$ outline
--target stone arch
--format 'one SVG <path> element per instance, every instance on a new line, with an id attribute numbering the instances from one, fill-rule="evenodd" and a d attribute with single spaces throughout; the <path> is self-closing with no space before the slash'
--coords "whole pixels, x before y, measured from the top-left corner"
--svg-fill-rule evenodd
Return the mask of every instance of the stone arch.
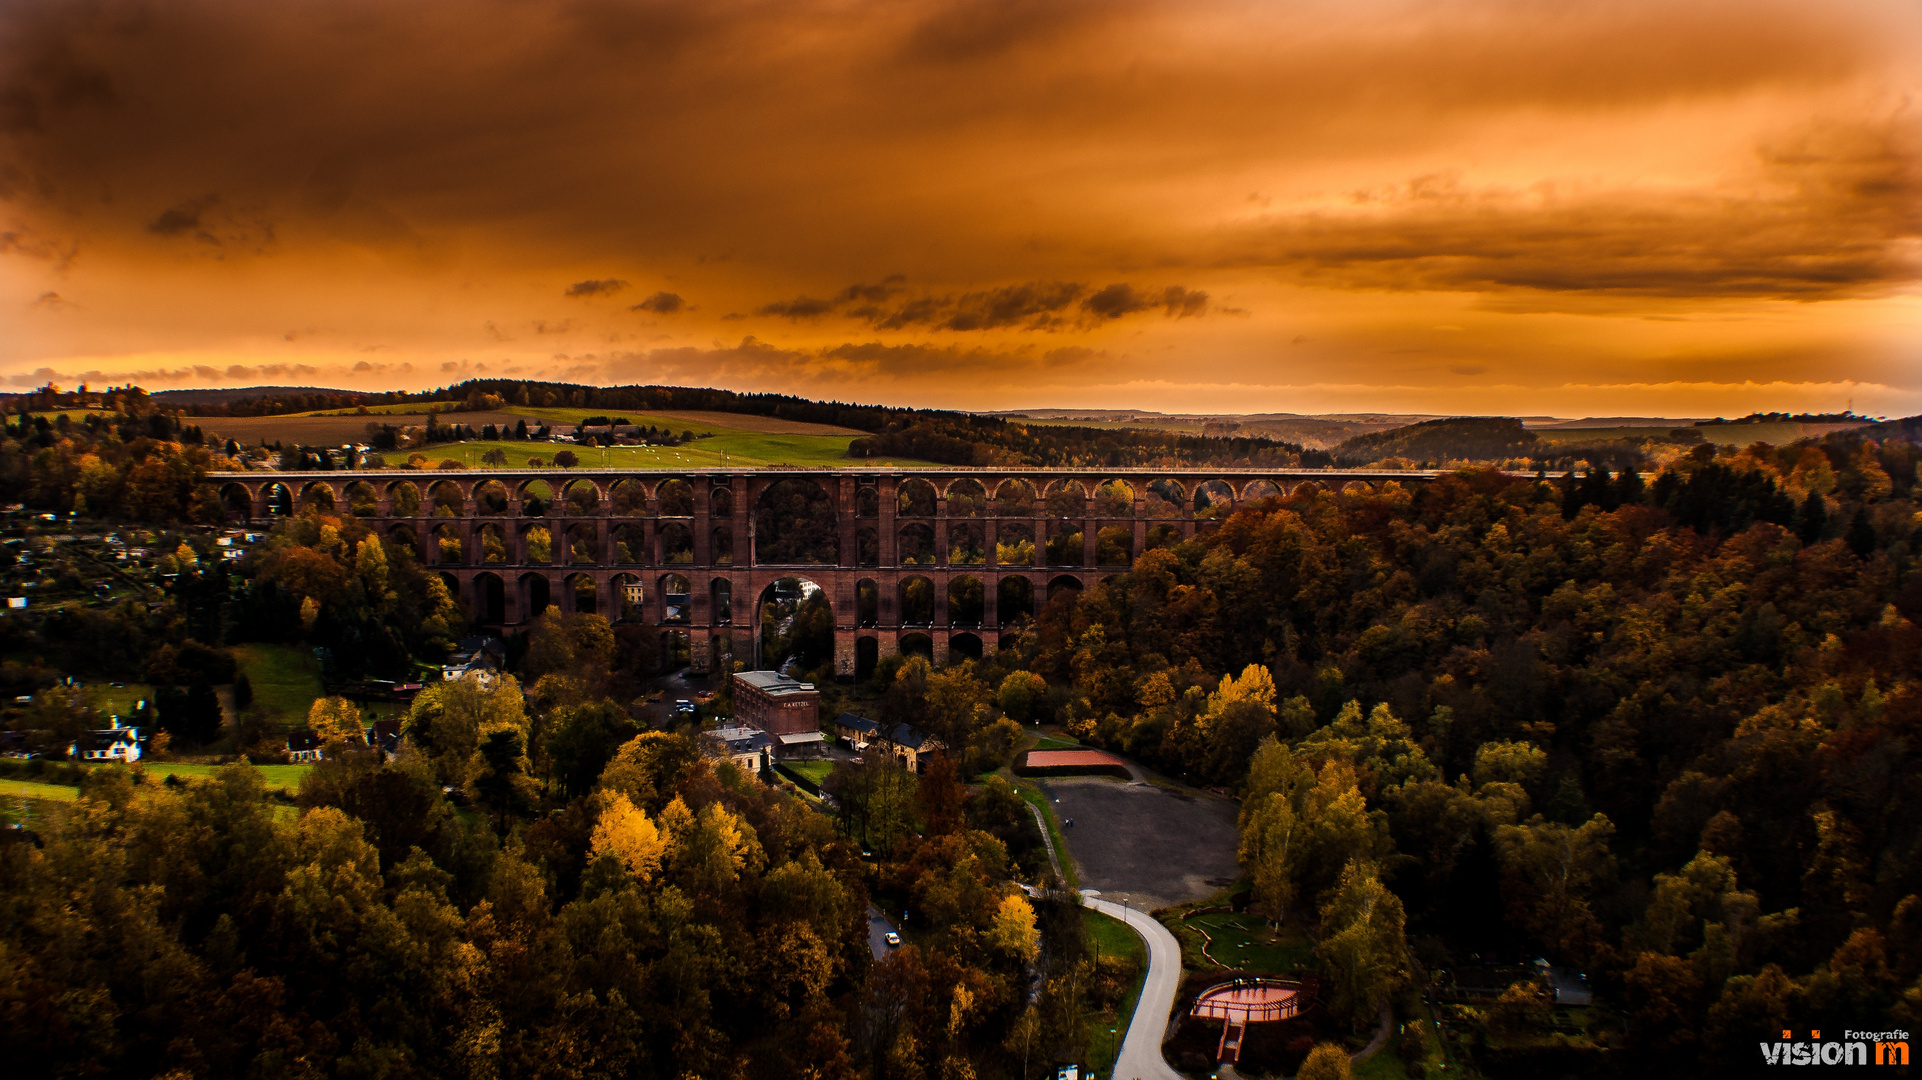
<path id="1" fill-rule="evenodd" d="M 1086 516 L 1088 492 L 1079 480 L 1063 478 L 1049 484 L 1045 501 L 1046 515 L 1052 518 L 1081 518 Z"/>
<path id="2" fill-rule="evenodd" d="M 787 477 L 769 484 L 760 494 L 755 507 L 752 559 L 763 565 L 836 565 L 840 560 L 837 516 L 834 501 L 818 481 L 803 477 Z"/>
<path id="3" fill-rule="evenodd" d="M 461 565 L 465 560 L 464 539 L 459 527 L 450 523 L 442 523 L 431 526 L 434 540 L 435 562 L 444 565 Z"/>
<path id="4" fill-rule="evenodd" d="M 452 573 L 442 571 L 438 573 L 439 578 L 451 597 L 458 598 L 463 597 L 459 579 Z"/>
<path id="5" fill-rule="evenodd" d="M 623 565 L 645 565 L 648 561 L 648 553 L 645 527 L 638 523 L 624 523 L 613 528 L 614 552 L 614 562 Z"/>
<path id="6" fill-rule="evenodd" d="M 1133 518 L 1137 494 L 1133 485 L 1124 479 L 1116 478 L 1104 481 L 1094 492 L 1094 516 L 1101 518 Z"/>
<path id="7" fill-rule="evenodd" d="M 451 480 L 439 480 L 430 484 L 427 493 L 427 498 L 430 508 L 430 515 L 436 517 L 464 517 L 466 498 L 458 483 Z"/>
<path id="8" fill-rule="evenodd" d="M 711 624 L 718 626 L 732 626 L 732 580 L 723 576 L 717 576 L 711 579 L 709 588 L 710 600 Z"/>
<path id="9" fill-rule="evenodd" d="M 975 633 L 954 633 L 950 638 L 948 650 L 951 664 L 965 658 L 979 662 L 983 658 L 985 649 L 982 638 Z"/>
<path id="10" fill-rule="evenodd" d="M 477 483 L 472 490 L 477 514 L 487 516 L 501 516 L 507 514 L 510 506 L 511 494 L 506 485 L 499 480 L 490 478 Z"/>
<path id="11" fill-rule="evenodd" d="M 566 576 L 563 580 L 562 596 L 566 602 L 563 606 L 564 610 L 587 614 L 599 613 L 600 604 L 598 585 L 593 576 L 587 573 L 574 573 Z"/>
<path id="12" fill-rule="evenodd" d="M 550 582 L 545 574 L 534 572 L 525 572 L 520 575 L 517 583 L 519 607 L 523 621 L 531 621 L 543 614 L 552 603 Z"/>
<path id="13" fill-rule="evenodd" d="M 982 482 L 969 477 L 962 477 L 950 482 L 944 494 L 947 504 L 947 512 L 950 517 L 980 517 L 986 515 L 988 508 L 988 496 Z"/>
<path id="14" fill-rule="evenodd" d="M 855 517 L 860 518 L 879 518 L 880 497 L 878 489 L 873 481 L 857 483 L 855 494 Z"/>
<path id="15" fill-rule="evenodd" d="M 899 624 L 905 626 L 932 626 L 935 612 L 935 591 L 933 583 L 928 577 L 920 575 L 909 575 L 901 579 L 898 586 L 898 602 Z"/>
<path id="16" fill-rule="evenodd" d="M 245 520 L 253 517 L 253 495 L 245 485 L 237 483 L 227 483 L 220 486 L 218 493 L 221 504 L 226 513 L 230 516 Z"/>
<path id="17" fill-rule="evenodd" d="M 418 485 L 411 481 L 402 480 L 388 484 L 386 491 L 390 507 L 390 515 L 395 517 L 410 518 L 420 516 L 420 508 L 423 501 Z"/>
<path id="18" fill-rule="evenodd" d="M 899 654 L 905 657 L 918 655 L 932 664 L 934 656 L 933 640 L 930 634 L 923 632 L 909 632 L 900 635 L 897 646 Z"/>
<path id="19" fill-rule="evenodd" d="M 1078 520 L 1064 519 L 1052 519 L 1048 524 L 1045 560 L 1048 566 L 1081 566 L 1085 558 L 1085 535 L 1082 523 Z"/>
<path id="20" fill-rule="evenodd" d="M 1084 583 L 1078 575 L 1063 574 L 1050 577 L 1047 588 L 1047 598 L 1050 603 L 1064 592 L 1071 592 L 1079 595 L 1084 589 Z"/>
<path id="21" fill-rule="evenodd" d="M 878 625 L 880 618 L 881 596 L 879 585 L 873 578 L 862 578 L 856 582 L 856 627 L 867 628 Z"/>
<path id="22" fill-rule="evenodd" d="M 530 478 L 519 485 L 518 491 L 522 504 L 522 515 L 529 517 L 546 517 L 555 499 L 554 488 L 542 478 Z"/>
<path id="23" fill-rule="evenodd" d="M 1033 565 L 1036 551 L 1034 527 L 1030 522 L 1002 520 L 998 523 L 996 539 L 996 560 L 998 565 L 1009 566 L 1026 566 Z"/>
<path id="24" fill-rule="evenodd" d="M 694 489 L 688 481 L 678 477 L 663 479 L 656 487 L 656 496 L 659 515 L 666 517 L 685 517 L 694 515 Z"/>
<path id="25" fill-rule="evenodd" d="M 863 682 L 871 678 L 879 660 L 879 644 L 877 638 L 871 635 L 862 635 L 855 640 L 855 667 L 854 676 L 857 682 Z"/>
<path id="26" fill-rule="evenodd" d="M 525 525 L 519 531 L 518 540 L 523 562 L 544 565 L 551 565 L 556 557 L 555 541 L 551 531 L 545 524 L 536 522 Z"/>
<path id="27" fill-rule="evenodd" d="M 981 578 L 971 575 L 955 575 L 948 581 L 948 625 L 953 626 L 965 626 L 978 627 L 983 624 L 985 609 L 985 589 Z"/>
<path id="28" fill-rule="evenodd" d="M 603 554 L 600 549 L 598 528 L 592 523 L 577 523 L 566 526 L 567 545 L 566 562 L 571 565 L 597 565 L 603 561 Z"/>
<path id="29" fill-rule="evenodd" d="M 725 566 L 734 564 L 734 542 L 732 525 L 724 520 L 711 526 L 709 551 L 711 564 Z"/>
<path id="30" fill-rule="evenodd" d="M 1186 491 L 1176 479 L 1163 478 L 1152 481 L 1147 485 L 1144 496 L 1146 516 L 1152 519 L 1169 519 L 1184 517 L 1188 504 Z"/>
<path id="31" fill-rule="evenodd" d="M 567 505 L 567 513 L 576 516 L 588 516 L 597 514 L 602 504 L 602 495 L 599 486 L 591 480 L 584 478 L 575 478 L 564 483 L 561 494 Z"/>
<path id="32" fill-rule="evenodd" d="M 709 493 L 709 513 L 712 517 L 721 518 L 731 517 L 733 513 L 734 494 L 731 487 L 718 484 L 711 487 Z"/>
<path id="33" fill-rule="evenodd" d="M 499 624 L 505 622 L 505 586 L 501 577 L 496 573 L 484 572 L 474 576 L 472 590 L 476 618 L 480 623 Z"/>
<path id="34" fill-rule="evenodd" d="M 691 635 L 687 629 L 666 629 L 660 632 L 661 654 L 664 664 L 664 670 L 670 671 L 689 666 L 692 660 Z"/>
<path id="35" fill-rule="evenodd" d="M 1341 492 L 1348 495 L 1371 495 L 1374 489 L 1370 483 L 1360 480 L 1351 480 L 1342 485 Z"/>
<path id="36" fill-rule="evenodd" d="M 1135 554 L 1133 549 L 1134 533 L 1132 524 L 1110 524 L 1100 528 L 1097 533 L 1096 564 L 1102 566 L 1127 566 L 1132 564 Z"/>
<path id="37" fill-rule="evenodd" d="M 1144 551 L 1162 548 L 1171 548 L 1182 542 L 1183 536 L 1180 526 L 1167 522 L 1160 522 L 1149 526 L 1144 541 Z"/>
<path id="38" fill-rule="evenodd" d="M 855 530 L 856 552 L 855 566 L 864 567 L 878 567 L 880 563 L 879 529 L 869 525 L 860 525 Z"/>
<path id="39" fill-rule="evenodd" d="M 660 575 L 657 583 L 662 612 L 658 621 L 664 624 L 686 624 L 691 622 L 692 597 L 690 593 L 691 583 L 686 576 L 676 573 Z"/>
<path id="40" fill-rule="evenodd" d="M 897 539 L 898 564 L 904 566 L 933 565 L 936 559 L 934 530 L 924 522 L 911 522 L 898 528 Z"/>
<path id="41" fill-rule="evenodd" d="M 1028 517 L 1034 514 L 1038 499 L 1035 487 L 1031 481 L 1020 478 L 1012 478 L 999 483 L 994 494 L 993 514 L 1000 517 Z"/>
<path id="42" fill-rule="evenodd" d="M 369 518 L 378 516 L 379 512 L 380 493 L 374 485 L 364 480 L 355 480 L 346 485 L 344 492 L 347 511 L 354 517 Z"/>
<path id="43" fill-rule="evenodd" d="M 1320 482 L 1312 480 L 1307 480 L 1295 485 L 1289 493 L 1290 497 L 1299 498 L 1311 498 L 1319 492 L 1326 490 Z"/>
<path id="44" fill-rule="evenodd" d="M 401 548 L 417 559 L 421 550 L 419 536 L 414 527 L 410 524 L 403 522 L 389 526 L 386 534 L 389 542 Z"/>
<path id="45" fill-rule="evenodd" d="M 660 522 L 657 531 L 660 548 L 661 565 L 691 564 L 694 559 L 694 539 L 692 530 L 687 523 L 676 520 Z"/>
<path id="46" fill-rule="evenodd" d="M 631 573 L 617 573 L 610 578 L 610 615 L 617 621 L 645 621 L 646 615 L 644 583 L 639 576 Z"/>
<path id="47" fill-rule="evenodd" d="M 645 485 L 641 480 L 629 477 L 618 480 L 609 486 L 607 498 L 612 515 L 620 517 L 640 517 L 646 515 L 648 494 Z"/>
<path id="48" fill-rule="evenodd" d="M 475 539 L 480 562 L 484 564 L 503 564 L 511 561 L 506 533 L 500 524 L 489 522 L 478 527 L 475 531 Z"/>
<path id="49" fill-rule="evenodd" d="M 1232 487 L 1224 480 L 1215 479 L 1198 483 L 1193 491 L 1194 514 L 1198 518 L 1224 518 L 1232 513 L 1234 502 Z"/>
<path id="50" fill-rule="evenodd" d="M 948 540 L 948 564 L 956 566 L 973 566 L 984 565 L 986 561 L 986 550 L 983 525 L 978 521 L 966 519 L 952 522 L 947 526 Z"/>
<path id="51" fill-rule="evenodd" d="M 1248 482 L 1244 485 L 1238 500 L 1242 502 L 1250 502 L 1264 499 L 1280 497 L 1283 493 L 1282 488 L 1274 481 L 1262 477 Z"/>
<path id="52" fill-rule="evenodd" d="M 1035 612 L 1033 581 L 1025 575 L 1010 575 L 1001 578 L 997 586 L 997 620 L 1000 625 L 1006 626 L 1021 618 L 1032 618 Z"/>
<path id="53" fill-rule="evenodd" d="M 919 477 L 908 477 L 899 484 L 897 495 L 897 517 L 908 518 L 935 517 L 937 508 L 936 503 L 937 497 L 935 486 L 927 480 Z"/>
<path id="54" fill-rule="evenodd" d="M 300 487 L 297 503 L 300 510 L 306 512 L 333 513 L 336 509 L 336 498 L 331 484 L 321 481 L 309 481 Z"/>
<path id="55" fill-rule="evenodd" d="M 783 669 L 790 659 L 797 661 L 801 670 L 812 670 L 831 663 L 834 657 L 834 634 L 836 621 L 830 592 L 818 582 L 801 575 L 785 575 L 767 584 L 756 599 L 756 605 L 757 666 Z"/>

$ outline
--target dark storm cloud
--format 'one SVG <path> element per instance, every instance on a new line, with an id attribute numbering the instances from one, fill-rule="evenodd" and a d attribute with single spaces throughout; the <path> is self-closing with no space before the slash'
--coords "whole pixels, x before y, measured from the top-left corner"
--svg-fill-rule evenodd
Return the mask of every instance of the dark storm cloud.
<path id="1" fill-rule="evenodd" d="M 573 283 L 564 291 L 567 297 L 589 297 L 611 295 L 625 288 L 628 283 L 620 279 L 606 278 L 608 279 L 589 279 Z"/>
<path id="2" fill-rule="evenodd" d="M 1114 319 L 1130 314 L 1162 307 L 1170 317 L 1187 317 L 1202 314 L 1207 309 L 1208 293 L 1172 285 L 1158 293 L 1144 292 L 1126 284 L 1113 284 L 1082 300 L 1081 310 L 1101 319 Z"/>
<path id="3" fill-rule="evenodd" d="M 803 295 L 790 301 L 774 302 L 756 309 L 755 314 L 766 316 L 776 316 L 798 321 L 803 319 L 816 318 L 833 311 L 836 305 L 834 301 L 814 298 Z"/>
<path id="4" fill-rule="evenodd" d="M 685 306 L 683 298 L 674 292 L 658 291 L 632 306 L 630 310 L 651 312 L 657 314 L 674 314 L 683 310 Z"/>
<path id="5" fill-rule="evenodd" d="M 147 231 L 157 235 L 170 237 L 188 233 L 194 233 L 211 242 L 214 238 L 201 227 L 201 217 L 219 201 L 217 196 L 209 194 L 177 204 L 163 211 L 147 225 Z"/>
<path id="6" fill-rule="evenodd" d="M 1173 317 L 1197 316 L 1207 309 L 1207 293 L 1174 285 L 1158 291 L 1141 290 L 1124 283 L 1112 284 L 1090 294 L 1088 285 L 1076 282 L 1048 281 L 1019 283 L 986 290 L 898 299 L 906 290 L 903 277 L 896 275 L 877 285 L 855 284 L 828 300 L 806 296 L 762 306 L 754 314 L 800 320 L 835 314 L 863 321 L 880 330 L 925 329 L 962 332 L 1013 329 L 1032 331 L 1059 331 L 1158 309 Z"/>

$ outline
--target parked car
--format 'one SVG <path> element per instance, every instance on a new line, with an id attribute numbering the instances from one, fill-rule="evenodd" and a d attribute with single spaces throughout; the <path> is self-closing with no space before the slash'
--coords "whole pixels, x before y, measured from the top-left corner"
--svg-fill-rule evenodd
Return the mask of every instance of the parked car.
<path id="1" fill-rule="evenodd" d="M 898 933 L 892 932 L 885 935 L 884 940 L 887 946 L 892 947 L 898 947 L 901 943 L 901 939 Z"/>

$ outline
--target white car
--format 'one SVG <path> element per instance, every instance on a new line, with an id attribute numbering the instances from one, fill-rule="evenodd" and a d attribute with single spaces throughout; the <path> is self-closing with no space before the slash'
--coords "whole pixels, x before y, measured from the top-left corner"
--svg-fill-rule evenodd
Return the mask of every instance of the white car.
<path id="1" fill-rule="evenodd" d="M 892 947 L 898 947 L 901 943 L 901 939 L 898 933 L 891 932 L 884 935 L 884 940 L 887 946 Z"/>

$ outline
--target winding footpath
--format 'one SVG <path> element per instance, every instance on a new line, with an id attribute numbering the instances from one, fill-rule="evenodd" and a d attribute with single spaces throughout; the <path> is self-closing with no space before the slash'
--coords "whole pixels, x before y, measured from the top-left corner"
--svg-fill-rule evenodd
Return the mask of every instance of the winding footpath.
<path id="1" fill-rule="evenodd" d="M 1141 994 L 1112 1072 L 1113 1080 L 1183 1080 L 1182 1075 L 1166 1063 L 1161 1050 L 1181 978 L 1182 967 L 1180 943 L 1166 927 L 1145 912 L 1083 893 L 1084 905 L 1125 922 L 1148 945 L 1149 963 Z"/>

